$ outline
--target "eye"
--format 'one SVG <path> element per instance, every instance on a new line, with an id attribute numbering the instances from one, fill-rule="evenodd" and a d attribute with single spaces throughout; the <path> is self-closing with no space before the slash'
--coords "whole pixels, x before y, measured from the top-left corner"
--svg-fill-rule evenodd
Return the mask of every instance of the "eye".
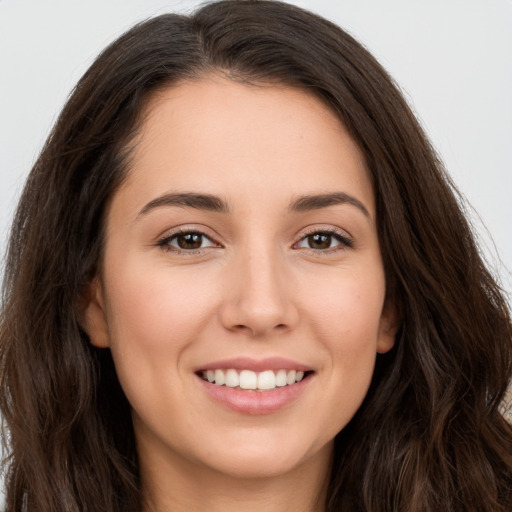
<path id="1" fill-rule="evenodd" d="M 298 242 L 297 247 L 302 248 L 311 249 L 317 251 L 339 250 L 348 247 L 352 247 L 352 241 L 346 236 L 334 231 L 325 230 L 321 231 L 316 231 L 308 234 Z"/>
<path id="2" fill-rule="evenodd" d="M 195 251 L 210 247 L 217 247 L 219 246 L 203 233 L 196 231 L 183 231 L 167 237 L 159 242 L 158 245 L 165 249 L 180 251 Z"/>

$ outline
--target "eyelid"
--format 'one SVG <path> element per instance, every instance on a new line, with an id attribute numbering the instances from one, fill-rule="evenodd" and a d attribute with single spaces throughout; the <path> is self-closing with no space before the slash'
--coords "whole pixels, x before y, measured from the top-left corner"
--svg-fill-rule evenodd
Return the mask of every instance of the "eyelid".
<path id="1" fill-rule="evenodd" d="M 335 239 L 339 241 L 339 245 L 333 248 L 324 249 L 304 248 L 299 248 L 316 254 L 327 254 L 349 249 L 354 247 L 354 242 L 353 237 L 343 230 L 331 226 L 327 227 L 317 226 L 312 226 L 300 235 L 298 241 L 294 243 L 294 247 L 308 237 L 315 234 L 327 234 L 334 237 Z"/>
<path id="2" fill-rule="evenodd" d="M 162 235 L 158 237 L 155 245 L 167 251 L 190 255 L 191 254 L 197 254 L 209 249 L 222 247 L 222 245 L 217 241 L 215 237 L 208 233 L 204 227 L 196 227 L 192 225 L 180 226 L 167 231 Z M 187 234 L 197 234 L 209 240 L 213 245 L 207 247 L 195 249 L 183 249 L 171 245 L 170 243 L 172 239 L 180 235 L 185 235 Z"/>

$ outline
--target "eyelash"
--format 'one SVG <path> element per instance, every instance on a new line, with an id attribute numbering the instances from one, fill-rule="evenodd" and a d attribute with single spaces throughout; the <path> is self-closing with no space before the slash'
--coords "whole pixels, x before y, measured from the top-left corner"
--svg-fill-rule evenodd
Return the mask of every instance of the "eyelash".
<path id="1" fill-rule="evenodd" d="M 333 229 L 314 229 L 304 234 L 294 246 L 311 236 L 316 235 L 326 235 L 335 239 L 340 244 L 332 248 L 322 249 L 306 248 L 302 248 L 306 251 L 315 254 L 323 254 L 327 253 L 331 254 L 343 250 L 354 248 L 353 240 L 347 235 Z M 201 253 L 206 248 L 188 249 L 182 249 L 174 247 L 170 245 L 173 240 L 180 236 L 189 235 L 198 235 L 207 239 L 213 244 L 217 244 L 209 236 L 199 230 L 187 229 L 183 229 L 166 236 L 158 241 L 156 245 L 166 252 L 172 252 L 190 255 Z"/>
<path id="2" fill-rule="evenodd" d="M 327 253 L 331 254 L 340 251 L 348 249 L 353 248 L 354 244 L 352 239 L 347 235 L 336 230 L 327 228 L 328 229 L 314 229 L 304 234 L 301 238 L 298 243 L 314 235 L 326 235 L 331 237 L 335 239 L 340 244 L 333 248 L 324 249 L 304 248 L 306 250 L 315 254 L 323 253 Z"/>
<path id="3" fill-rule="evenodd" d="M 184 229 L 175 232 L 168 236 L 166 236 L 157 242 L 157 246 L 158 246 L 163 250 L 167 252 L 183 253 L 189 255 L 197 254 L 202 252 L 205 248 L 191 249 L 190 250 L 177 248 L 170 245 L 172 240 L 180 236 L 189 235 L 198 235 L 207 239 L 214 243 L 212 239 L 207 235 L 199 230 L 189 229 Z"/>

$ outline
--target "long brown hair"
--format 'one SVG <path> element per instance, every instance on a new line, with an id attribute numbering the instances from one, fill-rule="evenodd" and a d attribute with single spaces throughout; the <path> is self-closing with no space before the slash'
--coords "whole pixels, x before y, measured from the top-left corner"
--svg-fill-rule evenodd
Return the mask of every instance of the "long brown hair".
<path id="1" fill-rule="evenodd" d="M 378 230 L 387 281 L 387 299 L 399 310 L 402 321 L 394 350 L 378 358 L 371 390 L 353 420 L 336 438 L 334 464 L 326 507 L 328 511 L 373 512 L 512 511 L 512 430 L 499 411 L 512 371 L 512 330 L 509 311 L 498 287 L 482 262 L 458 194 L 416 120 L 390 77 L 364 48 L 340 28 L 313 14 L 280 2 L 260 0 L 226 1 L 206 5 L 191 16 L 165 14 L 137 25 L 104 50 L 77 85 L 30 174 L 14 219 L 6 264 L 0 330 L 1 408 L 7 428 L 6 493 L 7 511 L 82 512 L 141 512 L 143 503 L 130 409 L 118 382 L 109 351 L 93 348 L 80 325 L 80 292 L 97 272 L 102 255 L 103 221 L 109 201 L 118 188 L 129 165 L 130 145 L 140 124 L 146 102 L 156 90 L 215 70 L 233 79 L 260 83 L 279 82 L 307 89 L 326 102 L 339 117 L 365 155 L 376 195 Z"/>

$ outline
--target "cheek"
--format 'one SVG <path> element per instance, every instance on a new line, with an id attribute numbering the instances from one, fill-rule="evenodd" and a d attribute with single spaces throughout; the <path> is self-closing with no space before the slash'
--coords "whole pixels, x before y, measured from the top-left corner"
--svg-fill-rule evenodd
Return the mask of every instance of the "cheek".
<path id="1" fill-rule="evenodd" d="M 317 280 L 317 285 L 304 304 L 304 317 L 307 313 L 312 323 L 312 330 L 321 342 L 321 347 L 325 354 L 325 359 L 328 363 L 325 369 L 327 378 L 332 385 L 325 387 L 325 398 L 333 404 L 331 423 L 335 433 L 348 422 L 360 405 L 365 397 L 373 375 L 381 326 L 381 316 L 384 298 L 384 279 L 382 273 L 376 272 L 369 274 L 352 272 L 341 274 L 339 278 L 323 282 Z"/>
<path id="2" fill-rule="evenodd" d="M 214 314 L 216 295 L 214 286 L 205 286 L 205 280 L 199 275 L 188 272 L 177 272 L 167 269 L 139 265 L 120 264 L 111 271 L 108 286 L 107 312 L 112 354 L 120 383 L 134 410 L 149 418 L 154 410 L 172 412 L 177 398 L 185 394 L 181 377 L 186 366 L 187 355 Z M 170 390 L 175 393 L 174 397 L 169 395 Z"/>
<path id="3" fill-rule="evenodd" d="M 154 390 L 166 386 L 172 389 L 180 385 L 179 375 L 187 355 L 211 318 L 215 310 L 215 286 L 205 286 L 205 280 L 189 272 L 173 272 L 167 268 L 153 268 L 140 265 L 119 265 L 111 275 L 112 279 L 107 285 L 109 292 L 107 299 L 108 320 L 111 342 L 111 349 L 118 377 L 125 392 L 129 399 L 142 395 L 149 400 Z"/>
<path id="4" fill-rule="evenodd" d="M 201 280 L 200 276 L 185 272 L 176 272 L 147 269 L 142 271 L 140 268 L 133 272 L 126 271 L 116 277 L 109 289 L 108 305 L 110 326 L 114 344 L 118 343 L 139 345 L 141 349 L 153 350 L 167 346 L 171 349 L 185 342 L 203 327 L 204 322 L 209 318 L 215 302 L 215 294 L 212 286 L 204 286 L 209 281 Z"/>
<path id="5" fill-rule="evenodd" d="M 338 274 L 334 273 L 322 279 L 315 279 L 315 286 L 304 286 L 302 294 L 303 300 L 302 310 L 304 314 L 311 318 L 314 323 L 315 329 L 324 340 L 328 340 L 333 349 L 344 347 L 363 350 L 370 347 L 375 348 L 378 339 L 385 292 L 384 277 L 378 266 L 374 272 L 354 269 L 347 271 L 343 268 Z"/>

